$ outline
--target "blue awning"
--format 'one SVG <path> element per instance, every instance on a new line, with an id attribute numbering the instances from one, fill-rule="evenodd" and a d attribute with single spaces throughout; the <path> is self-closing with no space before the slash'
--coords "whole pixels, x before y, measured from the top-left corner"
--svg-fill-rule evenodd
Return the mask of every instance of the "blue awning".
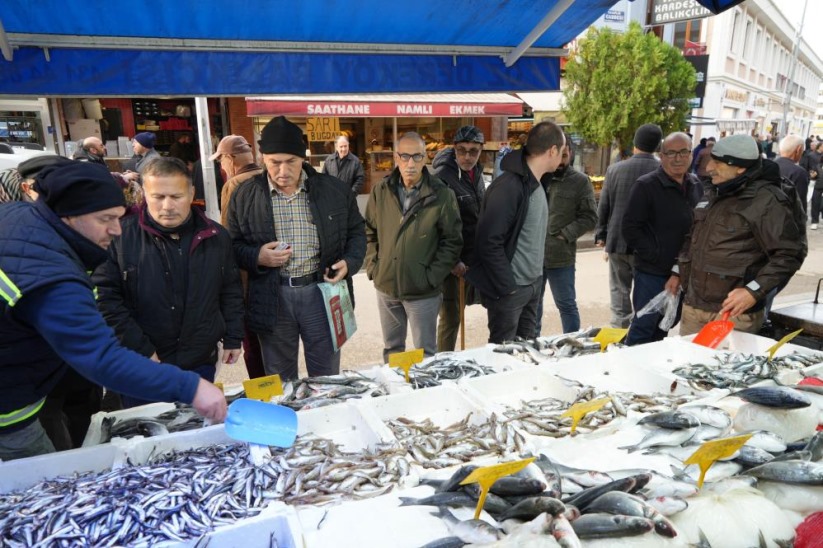
<path id="1" fill-rule="evenodd" d="M 397 5 L 378 0 L 345 1 L 341 0 L 249 0 L 240 3 L 215 0 L 181 0 L 157 2 L 125 0 L 111 0 L 93 5 L 75 0 L 5 0 L 0 3 L 0 49 L 0 95 L 59 96 L 253 95 L 258 94 L 540 91 L 558 89 L 560 49 L 612 6 L 615 0 L 418 0 Z"/>
<path id="2" fill-rule="evenodd" d="M 743 2 L 745 0 L 697 0 L 698 2 L 713 13 L 718 14 L 722 12 L 727 10 L 732 7 Z"/>

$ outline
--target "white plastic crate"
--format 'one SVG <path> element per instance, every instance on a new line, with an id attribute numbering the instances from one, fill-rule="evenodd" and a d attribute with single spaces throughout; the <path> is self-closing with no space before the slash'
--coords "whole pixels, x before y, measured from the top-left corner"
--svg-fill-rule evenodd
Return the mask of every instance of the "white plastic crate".
<path id="1" fill-rule="evenodd" d="M 329 439 L 340 445 L 343 450 L 349 452 L 361 451 L 365 449 L 372 449 L 379 444 L 395 440 L 387 427 L 379 421 L 367 418 L 357 405 L 350 402 L 345 402 L 340 404 L 298 412 L 298 436 L 311 433 L 321 437 Z"/>
<path id="2" fill-rule="evenodd" d="M 288 506 L 280 504 L 275 504 L 263 510 L 258 516 L 239 521 L 234 524 L 218 528 L 206 535 L 204 540 L 194 539 L 185 543 L 168 543 L 161 546 L 189 547 L 204 546 L 215 548 L 267 548 L 274 546 L 281 548 L 301 548 L 305 546 L 300 522 L 294 509 Z"/>
<path id="3" fill-rule="evenodd" d="M 137 418 L 153 418 L 165 412 L 175 409 L 175 404 L 166 402 L 161 402 L 110 412 L 99 412 L 92 415 L 91 422 L 82 446 L 87 447 L 98 445 L 102 443 L 102 427 L 103 419 L 108 418 L 113 418 L 117 421 L 127 420 Z"/>
<path id="4" fill-rule="evenodd" d="M 579 391 L 576 385 L 560 378 L 545 369 L 532 368 L 528 370 L 521 370 L 502 373 L 496 375 L 462 380 L 458 386 L 477 402 L 484 402 L 496 411 L 501 411 L 505 406 L 519 408 L 523 401 L 552 397 L 568 402 L 573 402 Z"/>
<path id="5" fill-rule="evenodd" d="M 487 410 L 469 398 L 453 384 L 448 384 L 411 392 L 363 400 L 357 404 L 363 409 L 364 414 L 371 413 L 380 421 L 388 421 L 399 417 L 403 417 L 415 421 L 419 421 L 429 418 L 438 426 L 445 427 L 462 420 L 471 413 L 470 424 L 479 424 L 485 422 L 489 416 Z"/>

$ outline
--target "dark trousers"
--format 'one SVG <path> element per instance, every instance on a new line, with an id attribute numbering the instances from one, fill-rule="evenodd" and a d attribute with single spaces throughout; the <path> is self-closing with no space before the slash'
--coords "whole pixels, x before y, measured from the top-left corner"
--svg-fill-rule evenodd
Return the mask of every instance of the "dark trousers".
<path id="1" fill-rule="evenodd" d="M 819 223 L 819 220 L 821 211 L 821 207 L 823 200 L 823 188 L 815 188 L 812 195 L 811 202 L 811 223 L 815 224 Z"/>
<path id="2" fill-rule="evenodd" d="M 658 313 L 647 314 L 641 317 L 637 317 L 636 312 L 640 310 L 664 289 L 669 277 L 647 273 L 635 269 L 633 282 L 634 282 L 632 299 L 635 315 L 632 319 L 626 341 L 626 345 L 635 345 L 663 340 L 668 332 L 659 329 L 658 325 L 664 316 Z M 681 303 L 678 301 L 678 309 L 675 324 L 679 321 Z"/>
<path id="3" fill-rule="evenodd" d="M 513 340 L 516 336 L 528 339 L 534 336 L 537 314 L 537 308 L 541 293 L 541 287 L 543 280 L 542 275 L 529 285 L 520 286 L 512 293 L 496 299 L 482 297 L 482 303 L 488 313 L 489 343 L 498 344 Z"/>
<path id="4" fill-rule="evenodd" d="M 258 333 L 266 375 L 279 374 L 283 381 L 298 379 L 298 359 L 299 343 L 302 338 L 306 363 L 309 376 L 321 376 L 339 374 L 340 352 L 334 350 L 329 323 L 322 294 L 316 283 L 301 287 L 280 286 L 279 297 L 279 307 L 274 332 L 266 334 Z"/>
<path id="5" fill-rule="evenodd" d="M 151 403 L 155 403 L 160 400 L 152 400 L 154 399 L 145 400 L 121 394 L 122 405 L 124 409 L 134 407 L 145 405 Z M 197 374 L 202 378 L 210 382 L 214 382 L 216 371 L 216 365 L 212 364 L 213 365 L 204 365 L 191 370 Z"/>
<path id="6" fill-rule="evenodd" d="M 541 294 L 538 303 L 535 336 L 540 336 L 542 327 L 543 303 L 545 296 L 546 283 L 547 281 L 555 304 L 560 314 L 563 334 L 580 330 L 580 317 L 576 301 L 575 278 L 575 265 L 565 267 L 551 268 L 544 268 L 544 282 L 541 286 Z"/>
<path id="7" fill-rule="evenodd" d="M 265 376 L 265 371 L 263 363 L 263 357 L 259 339 L 256 334 L 252 332 L 246 322 L 245 329 L 245 334 L 242 343 L 244 353 L 243 355 L 246 368 L 250 379 L 258 378 Z"/>
<path id="8" fill-rule="evenodd" d="M 73 369 L 69 369 L 63 378 L 55 388 L 48 396 L 38 416 L 40 422 L 57 451 L 67 450 L 81 446 L 86 436 L 92 415 L 100 411 L 103 394 L 103 389 L 82 376 Z"/>

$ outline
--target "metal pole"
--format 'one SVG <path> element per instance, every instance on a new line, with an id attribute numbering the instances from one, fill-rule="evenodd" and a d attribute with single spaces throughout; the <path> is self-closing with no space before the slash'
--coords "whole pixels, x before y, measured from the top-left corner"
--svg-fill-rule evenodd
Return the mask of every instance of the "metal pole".
<path id="1" fill-rule="evenodd" d="M 792 50 L 792 55 L 789 68 L 789 72 L 786 83 L 786 91 L 784 95 L 782 126 L 783 137 L 789 134 L 789 129 L 787 123 L 788 113 L 791 103 L 793 78 L 796 66 L 799 46 L 807 8 L 809 0 L 805 0 L 803 11 L 796 35 Z"/>
<path id="2" fill-rule="evenodd" d="M 206 203 L 206 213 L 209 218 L 219 222 L 220 218 L 220 214 L 218 203 L 214 165 L 209 159 L 212 152 L 211 130 L 210 128 L 208 106 L 206 97 L 195 97 L 195 102 L 200 154 L 200 158 L 203 174 L 205 199 Z"/>

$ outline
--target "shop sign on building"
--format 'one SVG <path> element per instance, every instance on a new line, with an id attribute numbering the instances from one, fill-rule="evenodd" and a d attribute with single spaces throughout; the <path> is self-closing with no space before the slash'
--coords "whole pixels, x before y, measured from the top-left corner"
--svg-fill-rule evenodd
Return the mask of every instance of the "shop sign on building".
<path id="1" fill-rule="evenodd" d="M 247 101 L 247 109 L 250 116 L 275 115 L 321 117 L 316 119 L 325 119 L 329 117 L 461 117 L 486 116 L 522 116 L 522 102 L 502 103 L 455 103 L 420 101 L 416 102 L 336 101 L 289 101 L 261 100 L 259 101 Z"/>
<path id="2" fill-rule="evenodd" d="M 692 64 L 695 70 L 696 76 L 696 82 L 695 97 L 701 98 L 705 96 L 706 83 L 709 57 L 708 55 L 693 55 L 684 57 L 686 61 Z"/>
<path id="3" fill-rule="evenodd" d="M 740 103 L 744 103 L 744 104 L 748 102 L 748 93 L 743 91 L 737 90 L 732 88 L 728 88 L 725 90 L 724 97 L 727 99 Z"/>
<path id="4" fill-rule="evenodd" d="M 306 120 L 306 130 L 309 142 L 324 141 L 334 141 L 340 134 L 340 127 L 339 118 L 331 117 L 313 117 Z"/>
<path id="5" fill-rule="evenodd" d="M 654 0 L 653 5 L 652 20 L 651 25 L 658 25 L 707 17 L 713 14 L 710 11 L 697 2 L 697 0 Z"/>
<path id="6" fill-rule="evenodd" d="M 626 14 L 625 16 L 625 11 L 612 9 L 607 11 L 604 15 L 605 21 L 612 22 L 621 23 L 625 22 Z"/>

